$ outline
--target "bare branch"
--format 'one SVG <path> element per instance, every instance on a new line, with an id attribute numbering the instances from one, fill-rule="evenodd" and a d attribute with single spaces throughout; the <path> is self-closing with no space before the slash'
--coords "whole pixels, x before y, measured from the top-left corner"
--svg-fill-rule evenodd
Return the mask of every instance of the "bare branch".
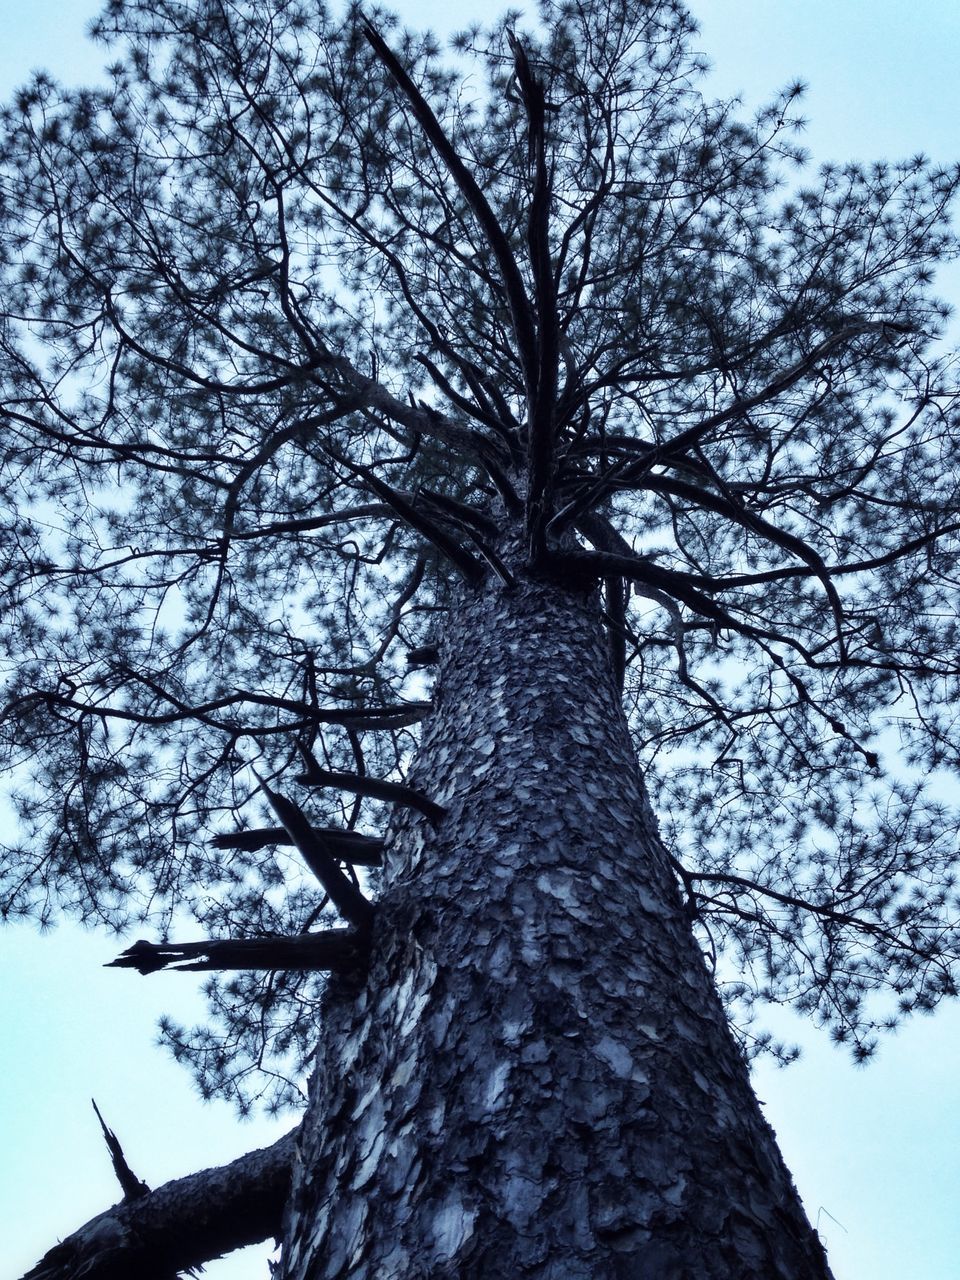
<path id="1" fill-rule="evenodd" d="M 292 801 L 272 789 L 260 778 L 260 785 L 274 811 L 307 865 L 323 886 L 333 904 L 349 922 L 362 931 L 368 931 L 374 922 L 374 907 L 340 869 L 334 856 L 321 837 L 311 826 L 301 809 Z"/>
<path id="2" fill-rule="evenodd" d="M 336 859 L 358 865 L 377 867 L 381 865 L 384 845 L 384 839 L 335 828 L 317 828 L 312 828 Z M 294 844 L 292 838 L 282 826 L 217 834 L 211 841 L 213 847 L 224 850 L 237 849 L 253 852 L 265 847 Z"/>
<path id="3" fill-rule="evenodd" d="M 126 1200 L 94 1218 L 50 1250 L 22 1280 L 132 1280 L 170 1280 L 173 1276 L 237 1249 L 280 1235 L 284 1203 L 288 1196 L 297 1130 L 292 1131 L 267 1148 L 255 1150 L 224 1166 L 202 1171 L 166 1184 L 134 1200 Z"/>
<path id="4" fill-rule="evenodd" d="M 124 1195 L 124 1201 L 137 1200 L 148 1194 L 150 1189 L 147 1183 L 137 1177 L 127 1162 L 121 1145 L 115 1133 L 107 1126 L 95 1100 L 90 1099 L 101 1127 L 115 1173 Z"/>
<path id="5" fill-rule="evenodd" d="M 334 772 L 323 769 L 309 751 L 301 747 L 301 752 L 307 767 L 306 773 L 297 777 L 296 781 L 305 786 L 334 788 L 415 809 L 422 813 L 436 825 L 445 815 L 446 810 L 419 791 L 405 785 L 344 772 Z"/>
<path id="6" fill-rule="evenodd" d="M 362 969 L 367 957 L 367 939 L 354 929 L 332 929 L 320 932 L 288 937 L 283 936 L 242 939 L 207 940 L 181 944 L 138 941 L 105 967 L 136 968 L 143 976 L 170 967 L 179 972 L 217 970 L 291 970 L 354 973 Z"/>
<path id="7" fill-rule="evenodd" d="M 431 108 L 396 57 L 374 27 L 364 19 L 362 23 L 366 37 L 374 51 L 394 79 L 409 103 L 415 117 L 473 212 L 485 235 L 498 265 L 508 301 L 529 401 L 536 385 L 536 341 L 532 316 L 521 273 L 502 227 L 478 184 L 457 153 Z"/>

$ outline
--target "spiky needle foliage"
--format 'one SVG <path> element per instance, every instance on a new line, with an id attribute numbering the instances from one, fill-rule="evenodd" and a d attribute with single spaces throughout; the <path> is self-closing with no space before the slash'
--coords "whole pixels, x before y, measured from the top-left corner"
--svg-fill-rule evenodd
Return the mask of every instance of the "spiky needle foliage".
<path id="1" fill-rule="evenodd" d="M 701 95 L 692 19 L 675 0 L 545 0 L 533 31 L 517 16 L 460 34 L 448 55 L 377 9 L 332 17 L 317 0 L 111 0 L 95 30 L 117 53 L 106 89 L 68 91 L 39 75 L 4 112 L 0 168 L 3 745 L 22 834 L 2 855 L 3 916 L 69 916 L 165 937 L 191 919 L 213 938 L 303 934 L 332 911 L 291 848 L 211 839 L 265 820 L 264 795 L 252 770 L 279 787 L 308 752 L 325 769 L 402 780 L 428 688 L 403 655 L 438 638 L 459 581 L 508 574 L 500 550 L 522 536 L 527 572 L 603 587 L 611 642 L 647 776 L 705 945 L 727 955 L 733 997 L 793 1003 L 869 1054 L 874 1028 L 954 991 L 956 825 L 924 780 L 957 766 L 958 428 L 954 361 L 936 346 L 946 312 L 930 290 L 933 267 L 955 253 L 946 216 L 958 175 L 926 163 L 801 169 L 793 87 L 751 121 Z M 193 1061 L 205 1091 L 283 1102 L 304 1063 L 320 978 L 285 971 L 211 983 L 212 1026 L 196 1034 L 166 1028 L 175 1052 Z M 375 796 L 298 792 L 312 823 L 379 833 L 385 812 Z"/>

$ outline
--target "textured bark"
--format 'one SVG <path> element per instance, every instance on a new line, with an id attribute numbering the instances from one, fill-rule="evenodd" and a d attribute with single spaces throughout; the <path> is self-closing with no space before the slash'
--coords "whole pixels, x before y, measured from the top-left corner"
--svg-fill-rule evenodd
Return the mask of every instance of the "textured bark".
<path id="1" fill-rule="evenodd" d="M 494 583 L 465 598 L 446 626 L 434 715 L 428 725 L 412 782 L 447 810 L 436 829 L 418 813 L 401 814 L 388 841 L 370 976 L 361 988 L 333 978 L 285 1230 L 283 1280 L 535 1277 L 539 1280 L 778 1280 L 823 1280 L 830 1272 L 755 1098 L 690 926 L 641 783 L 614 680 L 597 599 L 528 580 L 511 592 Z"/>
<path id="2" fill-rule="evenodd" d="M 206 1170 L 166 1184 L 136 1199 L 121 1202 L 90 1221 L 52 1249 L 22 1280 L 151 1280 L 172 1280 L 176 1274 L 231 1251 L 279 1235 L 284 1202 L 288 1194 L 295 1133 L 289 1133 L 270 1147 L 251 1152 L 225 1166 Z"/>

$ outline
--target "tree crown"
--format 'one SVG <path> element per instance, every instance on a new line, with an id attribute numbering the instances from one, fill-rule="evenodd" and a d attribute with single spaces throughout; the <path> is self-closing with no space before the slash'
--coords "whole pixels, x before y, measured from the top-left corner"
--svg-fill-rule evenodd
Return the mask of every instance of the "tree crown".
<path id="1" fill-rule="evenodd" d="M 874 1029 L 954 991 L 956 826 L 923 778 L 956 767 L 958 470 L 954 358 L 938 346 L 947 311 L 931 290 L 933 268 L 956 252 L 948 216 L 959 176 L 925 162 L 800 170 L 794 86 L 752 120 L 702 94 L 691 16 L 672 0 L 542 3 L 535 25 L 516 15 L 457 35 L 445 60 L 433 37 L 405 32 L 379 8 L 333 17 L 318 3 L 112 0 L 95 29 L 118 53 L 108 89 L 67 91 L 40 75 L 5 109 L 0 147 L 3 591 L 4 747 L 23 837 L 3 853 L 0 899 L 4 916 L 69 914 L 119 931 L 147 923 L 163 937 L 192 918 L 213 938 L 303 934 L 355 901 L 306 875 L 284 827 L 261 827 L 290 770 L 401 780 L 430 696 L 415 659 L 436 644 L 455 593 L 533 576 L 602 593 L 602 609 L 641 757 L 703 942 L 736 965 L 731 999 L 792 1002 L 868 1055 Z M 304 1061 L 319 977 L 283 971 L 209 983 L 215 1029 L 165 1031 L 209 1091 L 286 1100 Z M 304 799 L 308 824 L 355 839 L 333 853 L 372 863 L 391 794 L 366 788 Z"/>

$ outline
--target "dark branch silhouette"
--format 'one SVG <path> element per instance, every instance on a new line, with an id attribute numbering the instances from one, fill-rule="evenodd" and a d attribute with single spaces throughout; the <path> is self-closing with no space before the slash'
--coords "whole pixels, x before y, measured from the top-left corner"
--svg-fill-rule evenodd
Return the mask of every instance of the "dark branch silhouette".
<path id="1" fill-rule="evenodd" d="M 366 962 L 368 944 L 366 936 L 352 929 L 332 929 L 316 933 L 290 937 L 207 940 L 187 943 L 154 943 L 141 939 L 104 967 L 133 968 L 144 976 L 168 967 L 183 972 L 214 970 L 316 970 L 350 974 L 362 971 Z"/>
<path id="2" fill-rule="evenodd" d="M 384 845 L 384 839 L 354 832 L 332 828 L 312 828 L 335 859 L 360 866 L 376 867 L 381 865 Z M 240 849 L 251 852 L 267 847 L 295 844 L 293 840 L 284 827 L 272 827 L 217 834 L 210 842 L 218 849 Z"/>
<path id="3" fill-rule="evenodd" d="M 415 809 L 425 815 L 435 824 L 441 821 L 446 811 L 423 793 L 406 785 L 349 773 L 323 769 L 309 751 L 301 747 L 301 754 L 307 767 L 305 772 L 294 779 L 302 785 L 320 788 L 329 787 Z"/>
<path id="4" fill-rule="evenodd" d="M 374 909 L 371 904 L 341 870 L 332 851 L 326 844 L 321 834 L 312 827 L 301 809 L 292 801 L 272 789 L 261 779 L 261 787 L 285 830 L 311 870 L 323 886 L 333 904 L 349 922 L 362 931 L 370 930 L 374 917 Z"/>
<path id="5" fill-rule="evenodd" d="M 210 1169 L 170 1182 L 136 1199 L 128 1199 L 102 1213 L 51 1249 L 21 1280 L 166 1280 L 236 1249 L 279 1236 L 284 1205 L 288 1194 L 297 1133 L 295 1129 L 266 1149 L 252 1151 L 223 1167 Z"/>
<path id="6" fill-rule="evenodd" d="M 148 1184 L 139 1178 L 128 1165 L 121 1145 L 115 1134 L 106 1124 L 95 1100 L 91 1099 L 91 1103 L 99 1121 L 115 1173 L 122 1190 L 125 1201 L 140 1199 L 150 1191 Z"/>

